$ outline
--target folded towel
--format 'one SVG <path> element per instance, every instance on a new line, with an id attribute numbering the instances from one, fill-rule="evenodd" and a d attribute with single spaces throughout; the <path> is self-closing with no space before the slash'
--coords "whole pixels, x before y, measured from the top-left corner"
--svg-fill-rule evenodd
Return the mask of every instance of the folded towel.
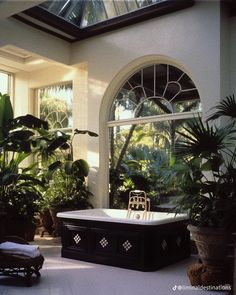
<path id="1" fill-rule="evenodd" d="M 39 250 L 36 251 L 32 253 L 26 253 L 22 251 L 13 251 L 1 250 L 0 249 L 1 253 L 9 255 L 17 255 L 24 256 L 30 258 L 34 258 L 40 256 L 40 254 Z"/>
<path id="2" fill-rule="evenodd" d="M 40 255 L 40 253 L 37 245 L 19 244 L 20 243 L 9 242 L 5 242 L 0 244 L 0 250 L 2 253 L 9 254 L 13 254 L 22 255 L 34 258 Z"/>

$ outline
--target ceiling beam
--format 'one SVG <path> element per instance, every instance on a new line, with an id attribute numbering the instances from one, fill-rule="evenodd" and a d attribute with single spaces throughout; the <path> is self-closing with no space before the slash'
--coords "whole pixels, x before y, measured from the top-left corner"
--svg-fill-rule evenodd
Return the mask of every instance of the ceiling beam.
<path id="1" fill-rule="evenodd" d="M 2 0 L 4 1 L 0 1 L 0 20 L 3 19 L 5 19 L 15 14 L 19 13 L 24 10 L 28 9 L 40 4 L 41 3 L 45 1 L 41 0 L 30 0 L 26 1 L 22 0 Z"/>

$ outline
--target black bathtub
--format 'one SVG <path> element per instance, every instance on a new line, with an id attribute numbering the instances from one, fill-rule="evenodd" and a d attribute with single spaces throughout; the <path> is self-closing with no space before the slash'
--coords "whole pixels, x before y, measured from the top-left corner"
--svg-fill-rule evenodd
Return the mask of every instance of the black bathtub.
<path id="1" fill-rule="evenodd" d="M 186 227 L 188 218 L 185 214 L 179 214 L 159 212 L 150 212 L 145 216 L 145 220 L 142 219 L 143 212 L 135 211 L 127 218 L 127 210 L 105 209 L 90 209 L 86 210 L 72 211 L 58 213 L 58 217 L 62 218 L 62 257 L 115 266 L 144 271 L 154 271 L 162 267 L 186 258 L 190 255 L 190 240 L 189 233 Z"/>

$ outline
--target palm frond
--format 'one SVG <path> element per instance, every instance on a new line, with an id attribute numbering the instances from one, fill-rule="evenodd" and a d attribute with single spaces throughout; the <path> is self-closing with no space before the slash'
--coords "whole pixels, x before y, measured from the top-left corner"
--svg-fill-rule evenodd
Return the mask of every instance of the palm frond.
<path id="1" fill-rule="evenodd" d="M 227 129 L 220 129 L 215 126 L 210 126 L 208 123 L 204 124 L 200 119 L 200 121 L 196 119 L 186 123 L 187 126 L 182 129 L 186 132 L 176 131 L 176 132 L 181 135 L 181 139 L 176 142 L 174 150 L 177 156 L 200 156 L 207 157 L 214 154 L 217 155 L 223 149 L 227 148 L 231 132 Z"/>
<path id="2" fill-rule="evenodd" d="M 236 101 L 234 95 L 230 96 L 228 96 L 224 99 L 215 107 L 213 108 L 217 110 L 217 111 L 208 117 L 207 121 L 214 120 L 222 116 L 224 116 L 229 117 L 235 121 L 236 121 Z"/>

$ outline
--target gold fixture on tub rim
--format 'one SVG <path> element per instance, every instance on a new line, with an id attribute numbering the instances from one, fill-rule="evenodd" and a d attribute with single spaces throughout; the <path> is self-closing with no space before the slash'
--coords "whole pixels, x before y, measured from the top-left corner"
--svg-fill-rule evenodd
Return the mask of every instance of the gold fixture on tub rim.
<path id="1" fill-rule="evenodd" d="M 134 190 L 129 192 L 129 200 L 127 212 L 127 218 L 131 218 L 132 216 L 132 212 L 134 212 L 133 217 L 140 220 L 141 216 L 143 220 L 149 219 L 150 207 L 150 200 L 147 196 L 145 191 L 138 190 Z M 142 214 L 140 215 L 137 210 L 142 210 Z M 136 214 L 134 213 L 137 212 Z"/>

